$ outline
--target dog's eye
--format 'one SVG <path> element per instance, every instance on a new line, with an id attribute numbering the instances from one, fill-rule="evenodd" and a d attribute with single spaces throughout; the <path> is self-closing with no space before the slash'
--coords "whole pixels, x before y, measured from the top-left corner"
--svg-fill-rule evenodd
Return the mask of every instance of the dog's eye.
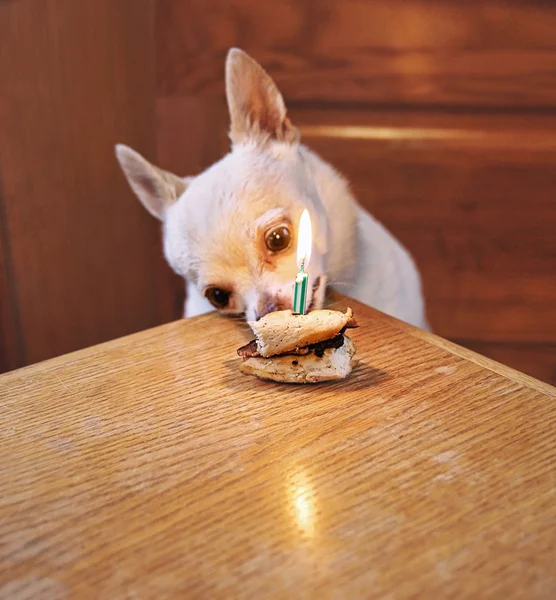
<path id="1" fill-rule="evenodd" d="M 267 232 L 265 236 L 265 242 L 268 249 L 272 252 L 279 252 L 288 248 L 291 243 L 291 233 L 288 227 L 284 225 L 282 225 Z"/>
<path id="2" fill-rule="evenodd" d="M 231 293 L 229 291 L 216 287 L 210 287 L 205 290 L 205 296 L 214 307 L 218 309 L 223 309 L 227 307 L 229 303 Z"/>

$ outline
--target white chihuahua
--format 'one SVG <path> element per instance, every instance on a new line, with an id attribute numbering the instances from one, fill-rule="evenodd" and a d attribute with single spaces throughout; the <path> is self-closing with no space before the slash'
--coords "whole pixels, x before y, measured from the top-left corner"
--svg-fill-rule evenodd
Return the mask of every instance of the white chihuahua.
<path id="1" fill-rule="evenodd" d="M 296 274 L 296 232 L 303 210 L 308 209 L 312 222 L 313 246 L 309 269 L 308 307 L 321 308 L 327 284 L 362 302 L 419 327 L 426 327 L 419 274 L 409 254 L 392 235 L 355 201 L 344 178 L 315 154 L 299 143 L 299 135 L 287 116 L 284 101 L 274 82 L 259 64 L 239 49 L 230 49 L 226 64 L 226 90 L 231 122 L 232 151 L 198 176 L 182 178 L 155 167 L 130 148 L 118 144 L 115 153 L 132 188 L 149 212 L 162 221 L 164 226 L 164 253 L 171 267 L 188 280 L 185 316 L 190 317 L 216 309 L 225 313 L 244 314 L 248 320 L 255 320 L 272 311 L 291 307 L 293 281 Z"/>

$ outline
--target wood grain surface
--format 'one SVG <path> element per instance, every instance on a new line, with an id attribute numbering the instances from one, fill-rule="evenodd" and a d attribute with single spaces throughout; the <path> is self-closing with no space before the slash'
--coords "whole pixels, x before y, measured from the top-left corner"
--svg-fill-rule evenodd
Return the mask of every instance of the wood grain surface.
<path id="1" fill-rule="evenodd" d="M 202 96 L 221 95 L 224 57 L 229 47 L 238 45 L 258 59 L 270 71 L 289 102 L 360 103 L 404 106 L 408 105 L 518 107 L 537 107 L 554 108 L 556 104 L 556 7 L 548 0 L 470 0 L 463 2 L 456 0 L 373 0 L 277 0 L 270 2 L 255 0 L 190 0 L 186 2 L 157 0 L 157 77 L 159 94 L 163 96 L 189 95 Z"/>
<path id="2" fill-rule="evenodd" d="M 273 384 L 239 375 L 235 349 L 251 337 L 242 323 L 214 315 L 178 322 L 52 360 L 0 377 L 0 598 L 263 598 L 553 598 L 556 593 L 554 550 L 556 543 L 556 389 L 431 335 L 350 302 L 362 327 L 353 333 L 361 363 L 347 381 L 304 388 Z"/>

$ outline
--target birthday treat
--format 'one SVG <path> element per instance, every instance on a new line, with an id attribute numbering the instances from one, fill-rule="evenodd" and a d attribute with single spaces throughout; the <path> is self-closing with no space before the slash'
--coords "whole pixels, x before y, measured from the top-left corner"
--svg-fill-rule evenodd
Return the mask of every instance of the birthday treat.
<path id="1" fill-rule="evenodd" d="M 243 359 L 240 369 L 243 373 L 278 382 L 299 383 L 313 383 L 343 379 L 351 373 L 355 346 L 352 340 L 343 333 L 348 329 L 359 326 L 353 318 L 352 310 L 348 308 L 346 313 L 330 310 L 316 310 L 304 315 L 294 313 L 290 310 L 273 312 L 254 322 L 248 322 L 257 339 L 238 349 L 238 353 Z"/>

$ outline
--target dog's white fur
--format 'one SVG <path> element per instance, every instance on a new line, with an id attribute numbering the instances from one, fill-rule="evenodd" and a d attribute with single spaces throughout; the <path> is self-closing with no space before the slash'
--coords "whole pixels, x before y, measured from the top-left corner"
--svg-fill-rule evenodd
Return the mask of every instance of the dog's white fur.
<path id="1" fill-rule="evenodd" d="M 311 216 L 313 232 L 313 249 L 309 269 L 309 303 L 316 308 L 322 307 L 326 284 L 360 301 L 419 327 L 426 327 L 419 275 L 409 254 L 391 234 L 355 201 L 344 178 L 315 154 L 299 143 L 297 130 L 290 124 L 282 97 L 274 83 L 262 67 L 241 50 L 231 49 L 226 62 L 226 87 L 231 120 L 232 152 L 199 175 L 183 179 L 153 166 L 127 146 L 116 146 L 117 156 L 130 185 L 149 212 L 164 222 L 164 253 L 170 265 L 187 280 L 186 317 L 194 316 L 214 309 L 204 296 L 206 287 L 215 286 L 231 291 L 230 304 L 223 312 L 243 314 L 251 321 L 274 309 L 291 307 L 292 283 L 296 273 L 296 230 L 302 211 L 307 208 Z M 264 244 L 264 233 L 278 224 L 286 224 L 292 229 L 293 241 L 289 249 L 273 255 Z"/>

